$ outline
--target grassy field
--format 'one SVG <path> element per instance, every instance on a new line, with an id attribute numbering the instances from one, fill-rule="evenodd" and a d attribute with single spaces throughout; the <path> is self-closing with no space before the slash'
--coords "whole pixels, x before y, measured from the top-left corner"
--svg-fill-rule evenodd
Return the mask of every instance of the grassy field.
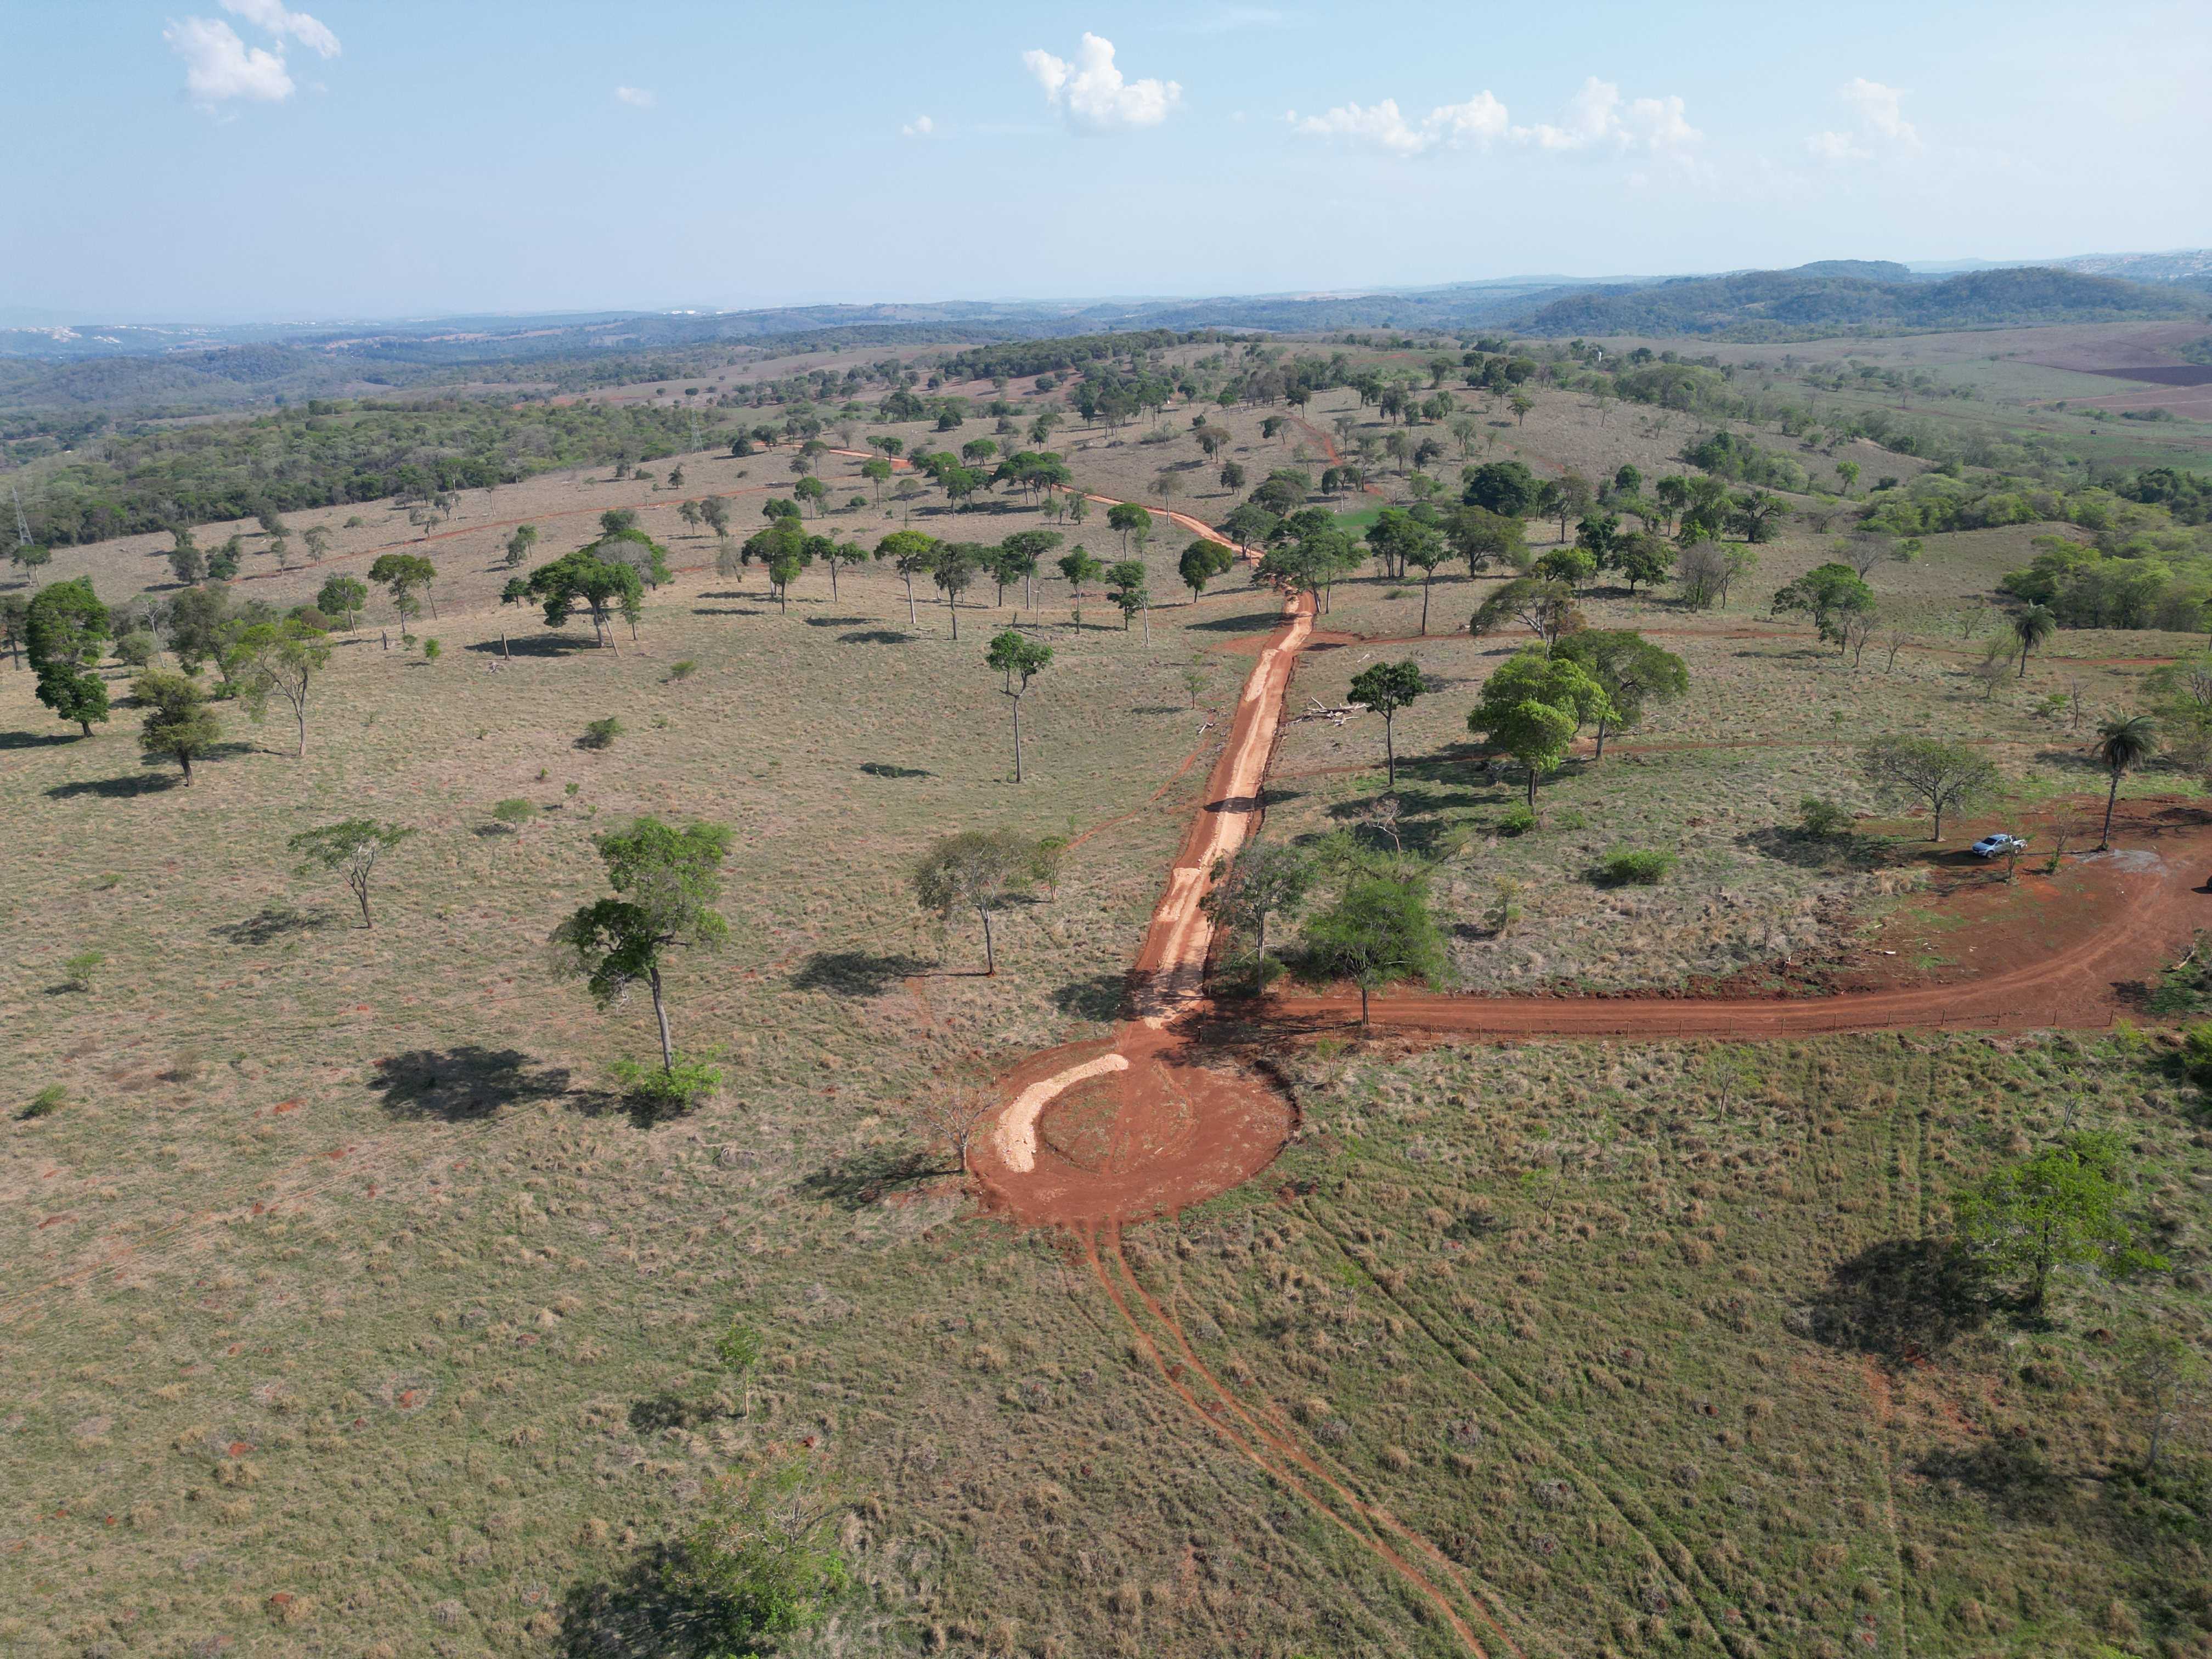
<path id="1" fill-rule="evenodd" d="M 1274 598 L 1234 573 L 1186 605 L 1165 527 L 1146 550 L 1156 608 L 1136 627 L 1048 580 L 1027 620 L 1057 653 L 1023 707 L 1030 781 L 1018 787 L 987 637 L 1016 614 L 979 586 L 958 617 L 880 569 L 801 578 L 787 611 L 676 519 L 684 497 L 737 490 L 740 534 L 790 477 L 777 453 L 684 458 L 684 485 L 581 473 L 464 495 L 441 542 L 438 659 L 382 645 L 383 612 L 341 643 L 312 704 L 306 758 L 226 703 L 226 744 L 187 789 L 136 753 L 133 709 L 80 742 L 0 667 L 0 807 L 11 828 L 0 980 L 0 1231 L 16 1267 L 0 1298 L 0 1649 L 33 1656 L 637 1654 L 656 1554 L 721 1477 L 804 1459 L 830 1486 L 856 1592 L 787 1652 L 1427 1659 L 1467 1650 L 1438 1607 L 1456 1607 L 1490 1651 L 1535 1656 L 2189 1654 L 2208 1650 L 2202 1493 L 2136 1480 L 2144 1418 L 2120 1382 L 2126 1344 L 2146 1322 L 2203 1337 L 2203 1103 L 2161 1036 L 1435 1049 L 1225 1031 L 1284 1081 L 1301 1128 L 1268 1175 L 1176 1220 L 1089 1238 L 1025 1231 L 978 1216 L 920 1118 L 1023 1056 L 1103 1033 Z M 1943 729 L 1989 742 L 2022 805 L 2088 787 L 2075 729 L 2037 705 L 2078 680 L 2089 712 L 2134 707 L 2147 658 L 2194 647 L 2176 636 L 2065 633 L 1990 698 L 1962 673 L 1982 653 L 1990 585 L 2027 558 L 2031 528 L 1942 537 L 1870 578 L 1908 637 L 1856 665 L 1765 610 L 1772 589 L 1826 556 L 1828 534 L 1795 524 L 1723 613 L 1600 592 L 1591 621 L 1644 629 L 1689 664 L 1691 694 L 1546 783 L 1544 830 L 1498 836 L 1521 781 L 1469 760 L 1465 713 L 1516 637 L 1463 631 L 1490 579 L 1440 578 L 1425 641 L 1418 583 L 1342 583 L 1290 696 L 1334 703 L 1365 662 L 1413 656 L 1437 687 L 1398 720 L 1406 847 L 1455 850 L 1434 883 L 1458 979 L 1471 988 L 1665 988 L 1832 949 L 1911 885 L 1877 860 L 1811 855 L 1785 831 L 1807 793 L 1869 810 L 1847 746 L 1871 732 Z M 550 927 L 605 889 L 589 837 L 641 811 L 731 823 L 726 951 L 682 963 L 670 987 L 679 1042 L 721 1053 L 723 1095 L 696 1115 L 653 1125 L 624 1109 L 608 1062 L 652 1051 L 649 1008 L 599 1012 L 544 957 Z M 2069 1276 L 2045 1320 L 1943 1279 L 1939 1240 L 1958 1186 L 2065 1122 L 2122 1133 L 2150 1232 L 2176 1270 L 2134 1286 Z M 606 507 L 634 506 L 686 568 L 611 651 L 494 602 L 508 521 L 541 524 L 540 556 L 582 544 Z M 1077 837 L 1060 881 L 1010 909 L 988 979 L 975 930 L 917 910 L 906 871 L 933 836 L 973 826 Z M 1271 774 L 1269 835 L 1380 845 L 1381 732 L 1359 717 L 1291 726 Z M 1547 393 L 1522 426 L 1487 410 L 1473 458 L 1673 471 L 1686 421 Z M 1226 510 L 1176 409 L 1172 441 L 1069 426 L 1054 438 L 1089 489 L 1143 499 L 1165 462 L 1194 479 L 1177 510 Z M 353 814 L 406 824 L 364 929 L 332 879 L 295 874 L 289 836 Z M 840 537 L 898 526 L 986 542 L 1042 520 L 1014 508 L 954 513 L 934 494 L 826 517 Z M 410 528 L 376 503 L 319 569 L 255 573 L 242 590 L 290 604 Z M 112 600 L 163 580 L 151 539 L 57 553 Z M 1601 889 L 1589 866 L 1624 842 L 1678 854 L 1659 888 Z M 1219 415 L 1255 478 L 1316 445 Z M 766 1340 L 749 1379 L 720 1371 L 712 1342 L 737 1317 Z M 1383 428 L 1341 391 L 1307 411 Z M 1491 927 L 1500 877 L 1520 884 L 1516 926 Z M 543 809 L 517 832 L 489 815 L 510 796 Z M 586 720 L 623 725 L 608 750 L 577 745 Z M 2196 784 L 2154 769 L 2130 788 L 2174 795 Z M 1069 540 L 1121 553 L 1097 519 Z"/>

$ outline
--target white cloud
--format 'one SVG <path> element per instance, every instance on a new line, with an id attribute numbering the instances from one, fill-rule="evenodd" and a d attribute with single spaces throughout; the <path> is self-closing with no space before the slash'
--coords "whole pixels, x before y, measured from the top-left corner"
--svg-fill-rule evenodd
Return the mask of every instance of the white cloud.
<path id="1" fill-rule="evenodd" d="M 210 106 L 234 98 L 276 102 L 289 97 L 295 88 L 281 53 L 246 46 L 234 31 L 222 21 L 190 15 L 180 22 L 172 21 L 163 31 L 163 39 L 186 66 L 186 90 L 196 101 Z"/>
<path id="2" fill-rule="evenodd" d="M 288 11 L 279 0 L 219 0 L 224 10 L 241 18 L 281 40 L 289 37 L 326 59 L 338 55 L 342 48 L 336 36 L 324 23 L 308 14 Z"/>
<path id="3" fill-rule="evenodd" d="M 1905 148 L 1917 148 L 1920 143 L 1916 129 L 1903 116 L 1901 109 L 1902 90 L 1856 76 L 1842 89 L 1843 99 L 1854 108 L 1863 129 Z"/>
<path id="4" fill-rule="evenodd" d="M 1854 131 L 1823 131 L 1806 139 L 1807 149 L 1819 160 L 1835 165 L 1873 161 L 1878 155 L 1914 151 L 1922 147 L 1918 133 L 1901 111 L 1902 90 L 1856 76 L 1839 88 L 1838 96 L 1852 112 Z"/>
<path id="5" fill-rule="evenodd" d="M 650 90 L 623 85 L 615 88 L 613 95 L 617 101 L 635 108 L 649 109 L 654 106 L 657 101 L 656 95 Z"/>
<path id="6" fill-rule="evenodd" d="M 902 136 L 908 137 L 928 137 L 933 135 L 936 129 L 933 118 L 926 114 L 916 117 L 912 122 L 902 125 L 900 130 Z"/>
<path id="7" fill-rule="evenodd" d="M 1072 124 L 1093 131 L 1158 125 L 1180 100 L 1182 90 L 1178 82 L 1153 79 L 1127 81 L 1115 61 L 1115 50 L 1111 42 L 1087 32 L 1082 37 L 1073 64 L 1037 48 L 1024 52 L 1021 61 L 1043 89 L 1049 103 L 1064 110 Z"/>
<path id="8" fill-rule="evenodd" d="M 1286 116 L 1296 132 L 1307 136 L 1368 144 L 1401 157 L 1413 157 L 1443 148 L 1486 147 L 1500 139 L 1549 151 L 1572 152 L 1598 149 L 1680 159 L 1702 140 L 1702 134 L 1688 123 L 1680 95 L 1624 100 L 1618 85 L 1590 76 L 1573 96 L 1559 124 L 1510 125 L 1506 106 L 1486 89 L 1460 103 L 1437 106 L 1416 120 L 1407 118 L 1392 98 L 1368 106 L 1352 102 L 1312 117 Z"/>
<path id="9" fill-rule="evenodd" d="M 1577 151 L 1602 147 L 1623 150 L 1680 155 L 1701 141 L 1702 134 L 1687 122 L 1683 100 L 1679 95 L 1636 99 L 1624 103 L 1618 85 L 1591 76 L 1570 100 L 1561 125 L 1540 124 L 1511 129 L 1514 140 L 1551 151 Z"/>
<path id="10" fill-rule="evenodd" d="M 1872 151 L 1861 145 L 1850 134 L 1832 131 L 1826 131 L 1813 135 L 1806 140 L 1807 149 L 1818 159 L 1832 163 L 1842 163 L 1871 159 Z"/>
<path id="11" fill-rule="evenodd" d="M 1486 90 L 1462 103 L 1436 106 L 1415 123 L 1407 120 L 1394 99 L 1386 98 L 1370 107 L 1351 102 L 1317 115 L 1298 118 L 1293 111 L 1288 117 L 1294 131 L 1307 137 L 1342 139 L 1372 145 L 1398 156 L 1416 156 L 1442 146 L 1486 145 L 1508 130 L 1506 107 Z"/>

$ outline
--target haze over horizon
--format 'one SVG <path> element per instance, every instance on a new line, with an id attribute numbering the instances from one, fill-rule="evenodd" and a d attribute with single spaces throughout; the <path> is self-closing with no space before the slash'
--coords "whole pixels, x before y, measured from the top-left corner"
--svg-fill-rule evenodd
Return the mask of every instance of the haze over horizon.
<path id="1" fill-rule="evenodd" d="M 1053 6 L 948 27 L 908 8 L 741 13 L 684 0 L 620 16 L 576 2 L 447 10 L 351 0 L 198 0 L 193 11 L 119 3 L 20 12 L 9 32 L 21 93 L 16 236 L 35 254 L 0 282 L 0 309 L 104 320 L 259 321 L 1115 295 L 1202 295 L 1418 287 L 1553 271 L 1576 276 L 1784 267 L 1826 258 L 1997 261 L 2187 246 L 2209 240 L 2194 161 L 2212 129 L 2199 88 L 2212 68 L 2212 19 L 2201 6 L 2118 3 L 2085 39 L 2075 8 L 2014 7 L 1996 40 L 1966 26 L 1966 9 L 1875 3 L 1843 16 L 1590 6 L 1565 31 L 1551 18 L 1436 8 Z M 836 44 L 841 70 L 829 77 L 779 73 Z"/>

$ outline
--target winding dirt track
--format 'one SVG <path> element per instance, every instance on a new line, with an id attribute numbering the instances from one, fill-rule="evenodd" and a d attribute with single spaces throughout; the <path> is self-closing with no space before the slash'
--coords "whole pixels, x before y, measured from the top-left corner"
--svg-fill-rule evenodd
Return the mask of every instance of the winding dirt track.
<path id="1" fill-rule="evenodd" d="M 1212 1014 L 1203 981 L 1213 930 L 1202 904 L 1215 866 L 1255 831 L 1296 659 L 1315 635 L 1310 600 L 1295 599 L 1259 651 L 1198 814 L 1178 851 L 1129 979 L 1128 1016 L 1110 1039 L 1031 1055 L 1003 1080 L 1006 1104 L 971 1149 L 969 1165 L 990 1206 L 1020 1224 L 1059 1226 L 1072 1236 L 1144 1360 L 1198 1426 L 1355 1542 L 1441 1618 L 1468 1653 L 1490 1659 L 1476 1623 L 1516 1659 L 1524 1651 L 1501 1620 L 1514 1617 L 1492 1590 L 1370 1499 L 1300 1441 L 1270 1401 L 1239 1397 L 1204 1364 L 1170 1310 L 1145 1289 L 1121 1249 L 1123 1224 L 1177 1211 L 1249 1180 L 1272 1162 L 1295 1125 L 1290 1106 L 1266 1080 L 1197 1042 Z M 2097 931 L 2068 947 L 1966 982 L 1796 999 L 1486 998 L 1408 994 L 1373 999 L 1374 1024 L 1490 1040 L 1549 1036 L 1662 1039 L 1708 1034 L 1748 1039 L 1915 1027 L 2032 1028 L 2110 1024 L 2120 982 L 2148 975 L 2212 918 L 2212 880 L 2197 887 L 2191 875 L 2212 861 L 2212 825 L 2161 822 L 2160 849 L 2112 855 L 2097 877 L 2118 904 Z M 1252 1024 L 1285 1038 L 1359 1018 L 1356 994 L 1271 998 Z M 1164 512 L 1170 521 L 1225 546 L 1228 539 L 1189 515 Z"/>

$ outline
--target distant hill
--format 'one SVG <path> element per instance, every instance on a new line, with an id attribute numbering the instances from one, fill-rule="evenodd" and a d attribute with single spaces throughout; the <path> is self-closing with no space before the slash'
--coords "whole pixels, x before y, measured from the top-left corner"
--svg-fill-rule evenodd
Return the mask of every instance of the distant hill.
<path id="1" fill-rule="evenodd" d="M 1631 289 L 1598 289 L 1569 295 L 1538 308 L 1522 325 L 1529 332 L 1544 336 L 1696 335 L 1737 340 L 1778 340 L 1851 333 L 2095 322 L 2193 315 L 2205 307 L 2193 294 L 2049 267 L 2010 268 L 1972 272 L 1936 280 L 1907 273 L 1904 280 L 1873 280 L 1852 272 L 1863 268 L 1900 270 L 1873 262 L 1833 261 L 1800 269 L 1679 280 Z"/>

